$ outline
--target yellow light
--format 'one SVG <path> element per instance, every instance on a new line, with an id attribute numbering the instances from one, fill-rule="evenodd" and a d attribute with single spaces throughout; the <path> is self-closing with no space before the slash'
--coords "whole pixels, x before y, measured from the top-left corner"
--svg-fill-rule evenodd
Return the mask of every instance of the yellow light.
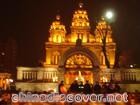
<path id="1" fill-rule="evenodd" d="M 57 76 L 52 78 L 53 82 L 57 82 L 58 81 L 58 77 Z"/>
<path id="2" fill-rule="evenodd" d="M 108 82 L 108 81 L 107 77 L 104 76 L 101 78 L 102 82 Z"/>
<path id="3" fill-rule="evenodd" d="M 61 43 L 61 36 L 58 36 L 58 43 Z"/>

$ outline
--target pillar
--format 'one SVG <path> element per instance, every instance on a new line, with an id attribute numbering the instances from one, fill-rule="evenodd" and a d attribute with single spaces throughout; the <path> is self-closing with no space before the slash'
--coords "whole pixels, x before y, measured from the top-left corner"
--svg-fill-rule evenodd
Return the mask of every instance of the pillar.
<path id="1" fill-rule="evenodd" d="M 26 72 L 26 78 L 28 81 L 29 77 L 29 72 Z"/>
<path id="2" fill-rule="evenodd" d="M 24 72 L 20 69 L 18 69 L 17 72 L 17 79 L 19 80 L 23 80 L 24 76 L 23 78 L 24 75 Z"/>

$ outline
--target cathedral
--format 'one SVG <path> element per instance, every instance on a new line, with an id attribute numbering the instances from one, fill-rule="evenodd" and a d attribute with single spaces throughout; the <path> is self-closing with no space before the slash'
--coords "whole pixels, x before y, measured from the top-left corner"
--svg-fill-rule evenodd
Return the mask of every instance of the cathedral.
<path id="1" fill-rule="evenodd" d="M 84 83 L 87 79 L 90 83 L 94 84 L 97 81 L 102 83 L 103 82 L 108 82 L 112 81 L 119 82 L 119 83 L 125 81 L 123 82 L 131 81 L 136 82 L 140 80 L 139 76 L 137 74 L 138 70 L 125 70 L 116 70 L 112 69 L 114 65 L 115 60 L 115 56 L 116 44 L 113 39 L 111 26 L 106 22 L 104 18 L 101 18 L 98 22 L 96 26 L 95 30 L 91 30 L 90 21 L 88 17 L 88 12 L 84 8 L 82 3 L 79 3 L 79 8 L 75 10 L 74 10 L 70 27 L 70 32 L 68 35 L 64 24 L 63 23 L 60 15 L 56 15 L 56 20 L 51 23 L 49 31 L 49 36 L 48 40 L 45 44 L 46 57 L 42 67 L 17 67 L 17 78 L 16 87 L 22 89 L 20 90 L 39 91 L 48 91 L 50 90 L 57 91 L 57 89 L 59 82 L 63 80 L 67 87 L 67 89 L 74 80 L 82 81 Z M 106 59 L 103 50 L 103 37 L 105 37 L 105 42 L 106 56 L 110 64 L 110 68 L 107 68 L 106 63 Z"/>
<path id="2" fill-rule="evenodd" d="M 95 70 L 101 68 L 106 68 L 105 63 L 105 58 L 102 49 L 102 44 L 101 37 L 102 37 L 97 29 L 101 29 L 103 27 L 107 27 L 106 29 L 107 31 L 106 46 L 108 58 L 111 65 L 112 66 L 114 65 L 115 53 L 115 47 L 116 45 L 114 41 L 113 43 L 111 27 L 107 25 L 106 21 L 103 19 L 98 23 L 97 28 L 94 33 L 96 34 L 91 34 L 91 30 L 90 23 L 87 12 L 84 8 L 83 10 L 82 4 L 79 4 L 79 9 L 74 11 L 72 20 L 70 28 L 71 29 L 71 33 L 67 35 L 66 32 L 65 25 L 61 22 L 61 18 L 58 14 L 56 17 L 56 20 L 52 23 L 49 30 L 50 34 L 49 40 L 46 44 L 46 60 L 44 63 L 44 67 L 46 67 L 50 66 L 59 68 L 59 70 L 64 71 L 65 71 L 64 76 L 66 84 L 70 84 L 77 76 L 78 75 L 78 71 L 80 71 L 82 75 L 85 80 L 90 80 L 90 82 L 93 82 L 92 74 L 93 70 Z"/>

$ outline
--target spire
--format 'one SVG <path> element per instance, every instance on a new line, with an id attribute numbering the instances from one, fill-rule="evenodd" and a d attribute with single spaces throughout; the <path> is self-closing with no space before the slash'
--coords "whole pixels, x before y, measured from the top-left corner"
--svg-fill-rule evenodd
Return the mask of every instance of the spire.
<path id="1" fill-rule="evenodd" d="M 50 36 L 49 41 L 51 42 L 60 43 L 65 41 L 65 37 L 66 31 L 65 27 L 61 21 L 60 22 L 61 17 L 58 13 L 55 18 L 55 21 L 53 21 L 50 27 Z"/>
<path id="2" fill-rule="evenodd" d="M 106 38 L 106 42 L 112 42 L 113 41 L 112 38 L 112 31 L 111 27 L 106 21 L 103 16 L 102 18 L 101 16 L 101 19 L 99 21 L 96 26 L 95 33 L 96 42 L 101 42 L 101 40 L 103 37 L 102 36 L 104 35 Z M 103 34 L 104 32 L 106 34 Z"/>
<path id="3" fill-rule="evenodd" d="M 74 42 L 78 42 L 75 40 L 80 39 L 81 39 L 82 42 L 87 42 L 87 38 L 88 40 L 87 36 L 89 35 L 90 29 L 90 25 L 88 15 L 86 9 L 83 8 L 83 0 L 80 0 L 79 4 L 78 9 L 75 10 L 72 18 L 71 28 L 71 32 L 73 36 L 71 36 L 71 41 Z"/>
<path id="4" fill-rule="evenodd" d="M 86 9 L 83 8 L 84 2 L 83 4 L 83 0 L 80 0 L 79 4 L 79 8 L 75 10 L 73 15 L 72 22 L 72 27 L 76 28 L 76 27 L 80 28 L 78 27 L 82 28 L 81 27 L 83 28 L 90 29 L 90 26 L 88 16 Z"/>

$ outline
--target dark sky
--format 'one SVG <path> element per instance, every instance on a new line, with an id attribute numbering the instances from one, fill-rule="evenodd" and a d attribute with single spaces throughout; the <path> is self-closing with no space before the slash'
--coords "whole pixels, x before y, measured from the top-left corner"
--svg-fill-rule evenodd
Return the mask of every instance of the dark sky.
<path id="1" fill-rule="evenodd" d="M 59 12 L 62 17 L 62 20 L 65 25 L 69 33 L 69 27 L 68 27 L 71 23 L 72 16 L 73 12 L 78 6 L 78 0 L 1 0 L 0 3 L 0 38 L 5 37 L 13 37 L 17 41 L 18 49 L 18 65 L 35 66 L 37 66 L 39 60 L 44 58 L 45 46 L 45 41 L 47 40 L 49 27 L 51 23 L 55 18 L 55 17 L 59 10 Z M 106 9 L 111 9 L 116 12 L 115 13 L 115 20 L 112 24 L 114 31 L 114 36 L 119 44 L 120 48 L 122 52 L 131 52 L 132 55 L 131 55 L 134 60 L 135 63 L 140 64 L 140 42 L 140 14 L 139 9 L 140 11 L 140 5 L 139 0 L 83 0 L 86 8 L 88 12 L 91 23 L 92 28 L 92 32 L 95 25 L 95 21 L 103 14 Z"/>

